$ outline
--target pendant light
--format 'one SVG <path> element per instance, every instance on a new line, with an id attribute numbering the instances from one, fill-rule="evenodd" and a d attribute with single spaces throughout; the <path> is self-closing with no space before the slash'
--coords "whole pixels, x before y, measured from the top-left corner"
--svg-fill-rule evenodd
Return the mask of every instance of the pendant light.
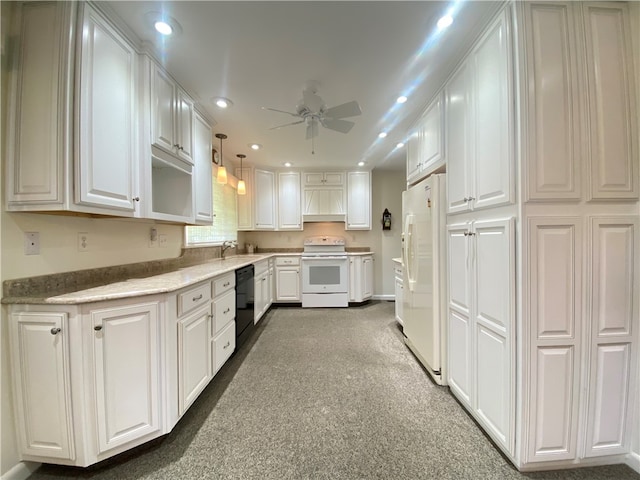
<path id="1" fill-rule="evenodd" d="M 237 185 L 237 194 L 240 195 L 246 195 L 246 186 L 244 180 L 242 179 L 243 171 L 243 160 L 247 156 L 243 154 L 237 154 L 237 157 L 240 158 L 240 178 Z"/>
<path id="2" fill-rule="evenodd" d="M 217 183 L 223 184 L 227 184 L 227 174 L 226 169 L 223 164 L 222 140 L 226 139 L 228 136 L 222 133 L 218 133 L 214 136 L 220 140 L 220 164 L 217 170 Z"/>

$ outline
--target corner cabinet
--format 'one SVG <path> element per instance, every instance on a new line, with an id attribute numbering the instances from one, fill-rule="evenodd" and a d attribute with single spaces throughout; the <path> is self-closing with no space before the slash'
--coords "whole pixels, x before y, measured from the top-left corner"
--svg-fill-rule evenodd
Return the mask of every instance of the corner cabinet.
<path id="1" fill-rule="evenodd" d="M 16 46 L 17 69 L 11 81 L 11 109 L 13 117 L 8 135 L 10 140 L 7 155 L 7 209 L 14 211 L 69 211 L 130 217 L 139 215 L 137 203 L 140 199 L 137 181 L 139 156 L 136 131 L 137 125 L 137 55 L 130 43 L 90 4 L 60 3 L 27 3 L 17 6 L 18 28 Z M 83 35 L 76 33 L 75 19 L 80 16 Z M 32 142 L 34 131 L 44 141 Z M 77 98 L 77 110 L 74 116 L 73 100 Z"/>
<path id="2" fill-rule="evenodd" d="M 10 318 L 11 353 L 16 405 L 19 448 L 23 460 L 87 466 L 164 434 L 161 411 L 163 348 L 161 341 L 162 329 L 162 304 L 159 298 L 153 297 L 144 301 L 115 301 L 77 306 L 19 305 L 11 307 Z"/>
<path id="3" fill-rule="evenodd" d="M 368 170 L 363 172 L 347 172 L 347 209 L 345 230 L 371 230 L 371 174 Z"/>

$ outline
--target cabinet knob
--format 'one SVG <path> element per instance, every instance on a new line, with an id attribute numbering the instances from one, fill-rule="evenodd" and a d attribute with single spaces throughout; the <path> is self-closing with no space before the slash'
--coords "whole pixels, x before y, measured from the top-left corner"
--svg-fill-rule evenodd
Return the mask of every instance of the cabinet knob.
<path id="1" fill-rule="evenodd" d="M 133 198 L 132 200 L 136 202 L 139 202 L 140 201 L 140 197 L 136 196 L 138 197 L 133 197 Z"/>
<path id="2" fill-rule="evenodd" d="M 95 327 L 94 325 L 94 330 L 97 331 L 101 331 L 103 327 L 101 326 L 103 325 L 96 325 Z"/>
<path id="3" fill-rule="evenodd" d="M 179 149 L 180 147 L 180 145 L 178 144 L 173 144 L 173 147 Z"/>
<path id="4" fill-rule="evenodd" d="M 228 308 L 222 312 L 224 313 L 222 314 L 226 314 L 230 312 L 230 308 Z"/>
<path id="5" fill-rule="evenodd" d="M 230 345 L 230 341 L 227 341 L 226 345 L 223 346 L 223 349 L 225 349 L 229 347 Z"/>
<path id="6" fill-rule="evenodd" d="M 225 282 L 223 285 L 223 287 L 226 287 L 230 285 L 230 282 Z"/>
<path id="7" fill-rule="evenodd" d="M 61 331 L 61 328 L 57 327 L 52 327 L 50 331 L 52 335 L 55 335 Z"/>

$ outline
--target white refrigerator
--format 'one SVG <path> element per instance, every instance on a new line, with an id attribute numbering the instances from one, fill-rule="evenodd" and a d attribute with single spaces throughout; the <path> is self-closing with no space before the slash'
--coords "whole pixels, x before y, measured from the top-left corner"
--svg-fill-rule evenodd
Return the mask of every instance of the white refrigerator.
<path id="1" fill-rule="evenodd" d="M 434 174 L 412 186 L 403 193 L 403 229 L 402 242 L 403 264 L 403 314 L 405 343 L 424 366 L 437 384 L 446 385 L 446 226 L 445 207 L 446 203 L 445 174 Z"/>

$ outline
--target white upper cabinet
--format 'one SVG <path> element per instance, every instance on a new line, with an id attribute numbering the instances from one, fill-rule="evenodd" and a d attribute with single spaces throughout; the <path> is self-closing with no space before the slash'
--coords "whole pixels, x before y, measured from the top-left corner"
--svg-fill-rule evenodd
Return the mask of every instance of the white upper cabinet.
<path id="1" fill-rule="evenodd" d="M 592 4 L 586 3 L 583 8 L 586 48 L 586 78 L 589 118 L 588 140 L 590 168 L 589 189 L 589 199 L 638 199 L 639 193 L 638 131 L 637 116 L 632 113 L 635 100 L 632 78 L 633 61 L 629 21 L 628 4 L 599 2 Z"/>
<path id="2" fill-rule="evenodd" d="M 254 185 L 255 205 L 255 230 L 273 230 L 277 228 L 277 224 L 275 173 L 268 171 L 256 169 L 254 175 L 255 181 Z"/>
<path id="3" fill-rule="evenodd" d="M 452 170 L 448 169 L 448 213 L 453 213 L 513 203 L 514 193 L 514 158 L 513 143 L 514 133 L 512 108 L 513 98 L 509 19 L 504 11 L 494 22 L 446 87 L 447 129 L 447 146 Z"/>
<path id="4" fill-rule="evenodd" d="M 344 185 L 345 176 L 344 172 L 305 172 L 303 175 L 304 186 L 340 186 Z"/>
<path id="5" fill-rule="evenodd" d="M 193 129 L 194 143 L 194 150 L 193 154 L 194 166 L 193 183 L 195 208 L 194 206 L 195 222 L 204 225 L 211 225 L 213 221 L 212 182 L 212 143 L 211 128 L 206 120 L 201 115 L 196 112 L 194 116 L 194 125 Z"/>
<path id="6" fill-rule="evenodd" d="M 74 46 L 74 38 L 71 33 L 75 20 L 77 4 L 73 2 L 55 2 L 45 3 L 24 3 L 17 8 L 16 22 L 19 27 L 15 41 L 15 68 L 11 86 L 12 95 L 8 95 L 13 120 L 8 122 L 6 172 L 6 185 L 7 205 L 10 210 L 28 209 L 30 205 L 37 205 L 39 209 L 56 210 L 64 207 L 67 194 L 67 180 L 64 173 L 72 155 L 71 142 Z M 32 141 L 36 133 L 39 141 Z"/>
<path id="7" fill-rule="evenodd" d="M 435 170 L 443 166 L 445 161 L 443 135 L 443 119 L 442 94 L 438 94 L 436 98 L 429 106 L 417 122 L 409 139 L 407 147 L 407 183 L 415 183 Z"/>
<path id="8" fill-rule="evenodd" d="M 363 172 L 347 172 L 347 203 L 346 226 L 347 230 L 371 230 L 371 174 L 367 171 Z"/>
<path id="9" fill-rule="evenodd" d="M 95 11 L 89 5 L 85 5 L 81 49 L 80 81 L 77 96 L 81 99 L 77 122 L 79 146 L 76 158 L 76 171 L 80 188 L 76 190 L 76 203 L 120 209 L 133 212 L 136 205 L 134 198 L 139 196 L 137 189 L 138 144 L 135 132 L 137 121 L 136 101 L 137 97 L 136 84 L 137 55 L 129 43 Z"/>
<path id="10" fill-rule="evenodd" d="M 626 4 L 617 2 L 584 3 L 570 2 L 537 3 L 525 2 L 523 6 L 526 25 L 526 66 L 529 71 L 527 95 L 524 100 L 528 112 L 525 132 L 528 148 L 524 157 L 526 171 L 524 186 L 527 201 L 541 201 L 638 199 L 639 187 L 637 121 L 632 108 L 635 101 L 632 84 L 632 61 L 630 29 Z"/>
<path id="11" fill-rule="evenodd" d="M 302 222 L 301 203 L 301 177 L 300 172 L 280 172 L 278 175 L 278 229 L 283 230 L 302 230 L 303 226 Z"/>
<path id="12" fill-rule="evenodd" d="M 178 158 L 190 164 L 193 164 L 192 155 L 193 148 L 192 141 L 192 126 L 194 110 L 193 102 L 168 74 L 159 66 L 154 63 L 152 67 L 151 80 L 151 101 L 152 119 L 151 140 L 153 145 Z"/>
<path id="13" fill-rule="evenodd" d="M 303 172 L 303 216 L 344 215 L 346 211 L 345 208 L 345 172 Z"/>
<path id="14" fill-rule="evenodd" d="M 581 162 L 580 129 L 581 106 L 578 81 L 578 61 L 575 41 L 576 37 L 571 2 L 538 3 L 524 2 L 525 15 L 530 28 L 526 30 L 527 67 L 530 72 L 528 79 L 528 94 L 522 99 L 529 104 L 527 124 L 529 138 L 528 153 L 525 157 L 526 173 L 524 188 L 527 200 L 579 200 L 581 195 Z"/>

